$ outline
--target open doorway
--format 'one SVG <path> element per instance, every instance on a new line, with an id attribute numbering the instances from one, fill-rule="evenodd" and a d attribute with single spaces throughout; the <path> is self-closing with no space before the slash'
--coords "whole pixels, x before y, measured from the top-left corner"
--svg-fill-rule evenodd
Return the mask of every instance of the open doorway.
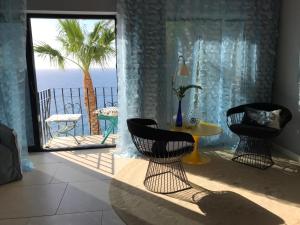
<path id="1" fill-rule="evenodd" d="M 37 118 L 39 130 L 39 139 L 43 150 L 75 149 L 110 146 L 115 145 L 117 137 L 118 104 L 117 99 L 116 51 L 115 36 L 115 16 L 96 16 L 44 15 L 30 14 L 28 18 L 28 25 L 31 39 L 29 43 L 32 54 L 31 70 L 35 76 L 35 84 L 37 100 Z"/>

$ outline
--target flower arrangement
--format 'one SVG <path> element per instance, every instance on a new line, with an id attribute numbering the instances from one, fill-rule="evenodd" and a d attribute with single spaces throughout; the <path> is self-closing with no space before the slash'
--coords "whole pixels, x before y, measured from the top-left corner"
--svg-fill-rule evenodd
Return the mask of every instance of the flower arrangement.
<path id="1" fill-rule="evenodd" d="M 202 87 L 198 85 L 188 85 L 186 86 L 180 86 L 177 88 L 173 88 L 174 93 L 175 92 L 178 99 L 178 100 L 182 100 L 185 95 L 185 92 L 190 89 L 192 88 L 201 89 L 202 89 Z"/>
<path id="2" fill-rule="evenodd" d="M 178 88 L 174 88 L 173 86 L 172 90 L 176 93 L 176 95 L 179 101 L 178 110 L 176 120 L 176 127 L 182 127 L 182 119 L 181 106 L 181 102 L 185 95 L 186 91 L 192 88 L 198 89 L 202 89 L 202 87 L 198 85 L 188 85 L 186 86 L 179 86 Z M 195 120 L 194 123 L 196 122 Z"/>

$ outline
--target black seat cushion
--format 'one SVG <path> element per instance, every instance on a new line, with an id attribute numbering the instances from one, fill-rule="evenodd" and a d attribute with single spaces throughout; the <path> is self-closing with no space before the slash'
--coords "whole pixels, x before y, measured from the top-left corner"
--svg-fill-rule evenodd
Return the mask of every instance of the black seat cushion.
<path id="1" fill-rule="evenodd" d="M 258 126 L 243 124 L 234 124 L 229 126 L 230 130 L 236 134 L 259 138 L 272 138 L 276 136 L 277 136 L 280 131 L 280 130 L 274 128 Z"/>
<path id="2" fill-rule="evenodd" d="M 156 158 L 160 158 L 175 157 L 179 156 L 192 152 L 193 148 L 194 147 L 190 145 L 182 146 L 178 148 L 172 149 L 172 147 L 168 146 L 166 145 L 169 143 L 162 141 L 155 141 L 153 144 L 151 149 L 152 151 L 148 153 L 148 157 L 149 156 Z M 172 146 L 172 144 L 170 145 Z"/>
<path id="3" fill-rule="evenodd" d="M 152 146 L 151 150 L 152 152 L 151 151 L 152 156 L 156 156 L 165 155 L 167 154 L 166 148 L 167 144 L 167 142 L 163 141 L 155 141 Z"/>

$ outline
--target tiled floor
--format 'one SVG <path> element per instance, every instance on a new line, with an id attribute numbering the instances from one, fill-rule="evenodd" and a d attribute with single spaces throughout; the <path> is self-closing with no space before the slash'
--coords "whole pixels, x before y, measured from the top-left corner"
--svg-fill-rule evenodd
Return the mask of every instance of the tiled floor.
<path id="1" fill-rule="evenodd" d="M 29 156 L 35 167 L 33 171 L 24 173 L 24 178 L 20 181 L 5 185 L 0 185 L 0 225 L 125 225 L 112 209 L 109 197 L 109 188 L 112 177 L 122 168 L 132 161 L 132 159 L 121 158 L 112 154 L 116 149 L 100 149 L 96 150 L 91 150 L 36 153 Z M 208 181 L 205 176 L 201 177 L 199 183 L 207 182 L 208 190 L 214 190 L 214 179 L 216 178 L 217 185 L 224 185 L 221 180 L 220 183 L 217 178 L 219 171 L 214 178 Z M 238 190 L 238 183 L 233 183 L 235 187 L 225 186 L 224 190 Z M 250 169 L 246 171 L 250 173 L 258 173 L 258 171 Z M 277 185 L 280 190 L 280 184 L 275 180 L 273 185 Z M 190 179 L 194 176 L 190 169 Z M 287 176 L 293 178 L 286 169 Z M 240 189 L 243 191 L 236 193 L 245 194 L 244 189 Z M 275 170 L 280 164 L 273 166 Z M 261 176 L 254 176 L 257 180 Z M 287 178 L 285 184 L 290 183 Z M 283 212 L 287 216 L 290 212 Z M 249 167 L 242 167 L 245 170 Z M 272 192 L 268 194 L 272 197 Z M 291 167 L 283 167 L 287 169 Z"/>
<path id="2" fill-rule="evenodd" d="M 129 160 L 123 159 L 119 159 L 117 165 L 112 153 L 113 149 L 103 149 L 99 150 L 89 150 L 69 152 L 41 153 L 30 154 L 30 157 L 36 168 L 31 172 L 25 173 L 22 181 L 16 182 L 6 185 L 0 186 L 0 225 L 122 225 L 124 224 L 113 211 L 110 204 L 108 191 L 111 178 Z"/>

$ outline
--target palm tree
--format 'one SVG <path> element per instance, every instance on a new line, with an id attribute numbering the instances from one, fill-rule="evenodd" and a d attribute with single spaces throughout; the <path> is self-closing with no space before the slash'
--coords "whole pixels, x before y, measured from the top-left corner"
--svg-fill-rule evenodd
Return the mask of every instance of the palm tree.
<path id="1" fill-rule="evenodd" d="M 97 117 L 94 113 L 96 109 L 96 98 L 92 80 L 90 74 L 90 67 L 93 65 L 100 65 L 101 67 L 107 63 L 108 58 L 115 54 L 113 43 L 115 39 L 115 35 L 114 28 L 109 23 L 102 21 L 96 23 L 91 32 L 87 32 L 85 28 L 81 26 L 78 20 L 74 19 L 66 19 L 62 20 L 58 20 L 58 29 L 59 33 L 57 37 L 58 42 L 61 44 L 61 49 L 55 49 L 45 42 L 34 46 L 34 51 L 38 53 L 39 56 L 49 59 L 50 63 L 63 69 L 65 65 L 66 61 L 70 62 L 78 66 L 81 70 L 83 74 L 84 101 L 89 120 L 89 122 L 93 134 L 98 134 L 100 129 Z"/>

